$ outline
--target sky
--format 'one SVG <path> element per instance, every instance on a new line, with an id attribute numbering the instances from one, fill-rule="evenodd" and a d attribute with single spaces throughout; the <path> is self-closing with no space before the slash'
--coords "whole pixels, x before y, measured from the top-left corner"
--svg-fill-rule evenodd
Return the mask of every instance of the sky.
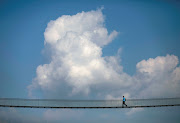
<path id="1" fill-rule="evenodd" d="M 71 1 L 55 0 L 51 1 L 45 0 L 41 0 L 37 1 L 33 0 L 22 1 L 6 0 L 1 0 L 0 5 L 0 98 L 32 98 L 79 99 L 121 99 L 124 94 L 126 98 L 152 98 L 179 97 L 180 93 L 180 67 L 179 63 L 180 53 L 180 2 L 176 0 L 159 0 L 141 1 L 115 0 L 109 1 L 105 0 L 83 1 Z M 169 107 L 167 108 L 122 109 L 71 110 L 32 109 L 10 108 L 0 108 L 0 122 L 97 122 L 143 122 L 171 122 L 178 123 L 180 120 L 179 116 L 180 112 L 179 107 Z"/>

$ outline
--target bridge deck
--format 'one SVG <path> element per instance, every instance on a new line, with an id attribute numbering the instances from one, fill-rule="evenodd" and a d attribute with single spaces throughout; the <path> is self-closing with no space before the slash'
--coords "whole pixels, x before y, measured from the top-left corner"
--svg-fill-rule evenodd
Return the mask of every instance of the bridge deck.
<path id="1" fill-rule="evenodd" d="M 155 107 L 174 106 L 180 106 L 180 98 L 168 98 L 150 99 L 127 99 L 126 101 L 127 107 L 123 105 L 122 104 L 122 100 L 67 100 L 49 99 L 24 99 L 6 98 L 0 98 L 0 107 L 14 107 L 33 108 L 136 108 L 151 107 Z"/>

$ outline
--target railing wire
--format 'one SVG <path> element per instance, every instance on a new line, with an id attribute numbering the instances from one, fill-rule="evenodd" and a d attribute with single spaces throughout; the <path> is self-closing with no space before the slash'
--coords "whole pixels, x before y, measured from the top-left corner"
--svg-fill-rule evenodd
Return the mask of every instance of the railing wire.
<path id="1" fill-rule="evenodd" d="M 152 107 L 171 106 L 180 106 L 180 98 L 167 98 L 149 99 L 127 99 L 125 103 L 127 104 L 127 107 L 126 106 L 122 104 L 122 100 L 68 100 L 50 99 L 25 99 L 7 98 L 0 98 L 0 107 L 13 107 L 36 108 L 129 108 L 148 107 Z"/>

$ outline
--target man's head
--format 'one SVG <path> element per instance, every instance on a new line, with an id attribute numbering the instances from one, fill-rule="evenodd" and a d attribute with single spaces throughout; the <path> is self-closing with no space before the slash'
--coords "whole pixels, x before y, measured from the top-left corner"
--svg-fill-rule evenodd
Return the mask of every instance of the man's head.
<path id="1" fill-rule="evenodd" d="M 124 97 L 124 96 L 123 95 L 123 97 Z"/>

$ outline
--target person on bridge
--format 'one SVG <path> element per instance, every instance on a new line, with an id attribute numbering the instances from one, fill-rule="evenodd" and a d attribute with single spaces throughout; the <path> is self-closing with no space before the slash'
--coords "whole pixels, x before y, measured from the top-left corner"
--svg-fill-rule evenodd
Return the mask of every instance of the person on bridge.
<path id="1" fill-rule="evenodd" d="M 122 107 L 124 107 L 125 104 L 126 106 L 127 108 L 127 105 L 125 103 L 126 100 L 124 96 L 123 97 L 123 103 Z"/>

